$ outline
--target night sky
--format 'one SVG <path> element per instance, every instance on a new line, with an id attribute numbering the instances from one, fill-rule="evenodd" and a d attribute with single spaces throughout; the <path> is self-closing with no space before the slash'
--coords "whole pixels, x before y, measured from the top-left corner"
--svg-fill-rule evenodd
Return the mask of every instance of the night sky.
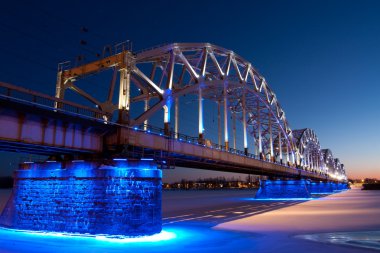
<path id="1" fill-rule="evenodd" d="M 25 87 L 54 95 L 57 67 L 58 63 L 83 55 L 88 59 L 95 59 L 94 55 L 102 50 L 103 46 L 127 40 L 133 41 L 133 48 L 137 50 L 168 42 L 209 42 L 232 50 L 252 63 L 266 79 L 276 94 L 285 112 L 292 129 L 311 128 L 316 132 L 323 148 L 330 148 L 345 166 L 350 177 L 380 177 L 380 132 L 379 128 L 380 118 L 380 1 L 269 1 L 260 1 L 48 1 L 5 1 L 0 8 L 0 81 Z M 0 176 L 9 175 L 24 155 L 0 153 Z M 199 171 L 179 169 L 165 174 L 172 178 L 198 178 Z M 105 92 L 100 85 L 93 89 L 95 95 Z M 215 172 L 207 172 L 200 176 L 215 175 Z M 86 41 L 86 45 L 81 45 L 80 40 Z"/>

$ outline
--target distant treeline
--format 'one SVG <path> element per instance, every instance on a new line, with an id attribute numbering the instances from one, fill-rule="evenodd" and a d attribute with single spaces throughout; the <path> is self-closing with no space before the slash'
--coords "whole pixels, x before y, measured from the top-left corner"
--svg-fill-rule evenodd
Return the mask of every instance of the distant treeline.
<path id="1" fill-rule="evenodd" d="M 375 182 L 377 183 L 373 182 L 375 183 L 364 183 L 362 186 L 362 190 L 380 190 L 380 182 Z"/>
<path id="2" fill-rule="evenodd" d="M 14 187 L 13 186 L 13 178 L 11 177 L 0 177 L 0 189 L 5 189 Z"/>
<path id="3" fill-rule="evenodd" d="M 257 188 L 259 184 L 259 177 L 257 176 L 248 175 L 245 180 L 238 178 L 233 178 L 235 177 L 230 178 L 220 177 L 199 179 L 195 180 L 189 180 L 183 179 L 178 182 L 170 183 L 163 183 L 163 189 L 198 189 L 196 190 L 203 189 L 223 189 L 234 188 L 232 189 L 241 188 Z"/>

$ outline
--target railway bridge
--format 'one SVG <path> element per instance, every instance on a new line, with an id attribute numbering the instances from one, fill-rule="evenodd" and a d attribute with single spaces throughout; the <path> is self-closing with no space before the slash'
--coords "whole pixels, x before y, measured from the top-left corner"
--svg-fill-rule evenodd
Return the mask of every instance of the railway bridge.
<path id="1" fill-rule="evenodd" d="M 210 170 L 253 174 L 267 176 L 268 180 L 263 180 L 257 198 L 310 197 L 310 192 L 331 192 L 347 187 L 344 165 L 327 148 L 323 150 L 315 132 L 310 128 L 292 130 L 276 95 L 263 77 L 252 64 L 234 52 L 209 43 L 173 43 L 133 53 L 128 44 L 122 43 L 105 49 L 103 55 L 94 61 L 77 63 L 65 62 L 58 67 L 55 97 L 5 83 L 0 83 L 0 150 L 5 151 L 44 155 L 50 157 L 43 163 L 29 161 L 21 165 L 15 173 L 15 191 L 0 219 L 0 223 L 6 226 L 33 230 L 74 232 L 95 234 L 130 235 L 152 234 L 161 230 L 161 169 L 171 169 L 177 166 Z M 113 217 L 109 220 L 94 218 L 101 216 Z M 70 201 L 74 204 L 68 208 L 62 207 Z M 109 86 L 103 85 L 109 75 Z M 46 215 L 46 205 L 51 209 Z"/>

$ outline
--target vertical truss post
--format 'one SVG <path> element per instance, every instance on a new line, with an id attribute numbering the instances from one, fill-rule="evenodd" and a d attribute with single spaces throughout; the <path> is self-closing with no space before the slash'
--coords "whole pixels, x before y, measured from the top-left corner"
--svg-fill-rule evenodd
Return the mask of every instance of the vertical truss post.
<path id="1" fill-rule="evenodd" d="M 245 155 L 248 155 L 248 149 L 247 132 L 247 127 L 246 110 L 246 93 L 244 88 L 243 93 L 243 126 L 243 137 L 244 151 Z"/>
<path id="2" fill-rule="evenodd" d="M 175 131 L 174 129 L 175 133 L 175 139 L 178 139 L 179 125 L 179 99 L 177 96 L 175 99 Z"/>
<path id="3" fill-rule="evenodd" d="M 57 75 L 56 92 L 55 97 L 60 99 L 64 99 L 64 89 L 65 91 L 64 84 L 64 80 L 62 76 L 64 71 L 60 70 Z M 56 108 L 60 108 L 62 107 L 61 103 L 57 102 L 55 102 L 54 107 Z"/>
<path id="4" fill-rule="evenodd" d="M 149 110 L 149 100 L 151 100 L 147 97 L 144 102 L 144 110 L 145 112 Z M 147 131 L 148 129 L 148 120 L 147 118 L 144 122 L 144 131 Z"/>
<path id="5" fill-rule="evenodd" d="M 221 102 L 219 101 L 217 102 L 218 112 L 218 119 L 217 117 L 218 123 L 218 145 L 220 146 L 222 141 L 220 140 L 222 140 L 221 125 Z"/>
<path id="6" fill-rule="evenodd" d="M 290 161 L 289 152 L 289 144 L 287 141 L 286 146 L 286 158 L 287 164 L 288 166 Z"/>
<path id="7" fill-rule="evenodd" d="M 57 75 L 56 92 L 55 97 L 58 98 L 63 99 L 64 97 L 64 80 L 62 76 L 63 75 L 63 71 L 59 71 Z"/>
<path id="8" fill-rule="evenodd" d="M 295 163 L 295 155 L 293 149 L 291 152 L 291 157 L 292 155 L 291 159 L 292 157 L 292 164 L 294 167 Z"/>
<path id="9" fill-rule="evenodd" d="M 202 62 L 201 69 L 201 82 L 198 89 L 198 106 L 199 112 L 198 114 L 199 118 L 198 123 L 199 143 L 202 144 L 204 143 L 204 132 L 203 113 L 203 104 L 202 87 L 204 84 L 205 77 L 206 73 L 207 60 L 208 50 L 206 46 L 203 50 Z"/>
<path id="10" fill-rule="evenodd" d="M 252 129 L 253 144 L 254 152 L 256 159 L 258 155 L 258 153 L 257 140 L 254 126 L 253 124 L 252 127 L 253 131 Z"/>
<path id="11" fill-rule="evenodd" d="M 260 159 L 263 159 L 262 141 L 261 129 L 261 125 L 260 112 L 259 100 L 257 100 L 257 116 L 258 132 L 258 147 L 259 151 L 258 149 Z"/>
<path id="12" fill-rule="evenodd" d="M 168 76 L 166 84 L 166 89 L 164 92 L 164 97 L 166 97 L 166 103 L 163 107 L 164 111 L 164 133 L 166 136 L 170 136 L 170 119 L 172 100 L 172 96 L 173 80 L 174 72 L 175 58 L 176 56 L 174 50 L 171 50 L 169 63 L 167 67 L 167 74 Z M 162 75 L 163 79 L 164 75 Z"/>
<path id="13" fill-rule="evenodd" d="M 128 123 L 130 106 L 130 75 L 131 73 L 128 65 L 127 67 L 120 70 L 120 79 L 119 98 L 119 102 L 118 106 L 119 112 L 119 117 L 118 122 L 121 123 Z"/>
<path id="14" fill-rule="evenodd" d="M 269 110 L 268 114 L 269 126 L 269 138 L 270 154 L 270 161 L 272 161 L 273 163 L 274 157 L 273 142 L 272 125 L 271 114 Z"/>
<path id="15" fill-rule="evenodd" d="M 199 116 L 198 120 L 198 124 L 199 142 L 201 144 L 203 144 L 204 140 L 203 141 L 204 135 L 203 130 L 204 132 L 203 117 L 203 102 L 202 91 L 201 84 L 198 89 L 198 116 Z"/>
<path id="16" fill-rule="evenodd" d="M 236 112 L 232 111 L 233 128 L 233 147 L 236 151 Z"/>
<path id="17" fill-rule="evenodd" d="M 224 133 L 225 145 L 225 149 L 228 150 L 228 141 L 229 143 L 228 136 L 228 119 L 227 96 L 227 82 L 225 82 L 224 85 L 224 89 L 223 93 L 224 99 Z"/>
<path id="18" fill-rule="evenodd" d="M 278 137 L 279 153 L 279 157 L 281 165 L 283 163 L 282 158 L 283 160 L 282 151 L 282 142 L 281 137 L 282 139 L 281 134 L 281 129 L 279 129 L 278 133 Z"/>
<path id="19" fill-rule="evenodd" d="M 170 134 L 170 116 L 171 104 L 169 101 L 167 104 L 163 106 L 164 112 L 164 134 L 167 136 L 171 135 Z"/>

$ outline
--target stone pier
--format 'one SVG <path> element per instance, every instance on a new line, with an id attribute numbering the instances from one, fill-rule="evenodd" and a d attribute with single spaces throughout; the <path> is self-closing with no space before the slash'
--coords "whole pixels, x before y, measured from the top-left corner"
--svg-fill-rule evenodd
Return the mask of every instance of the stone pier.
<path id="1" fill-rule="evenodd" d="M 291 198 L 295 199 L 300 198 L 310 198 L 311 196 L 309 192 L 307 187 L 308 181 L 306 180 L 260 180 L 260 187 L 256 195 L 255 199 L 284 199 Z"/>
<path id="2" fill-rule="evenodd" d="M 138 236 L 159 233 L 162 228 L 161 205 L 161 183 L 162 173 L 152 161 L 147 161 L 119 159 L 111 161 L 98 163 L 79 160 L 68 162 L 60 162 L 30 163 L 22 164 L 15 174 L 14 188 L 11 197 L 8 202 L 0 217 L 0 225 L 4 227 L 26 230 L 88 234 L 101 234 L 127 236 Z"/>

